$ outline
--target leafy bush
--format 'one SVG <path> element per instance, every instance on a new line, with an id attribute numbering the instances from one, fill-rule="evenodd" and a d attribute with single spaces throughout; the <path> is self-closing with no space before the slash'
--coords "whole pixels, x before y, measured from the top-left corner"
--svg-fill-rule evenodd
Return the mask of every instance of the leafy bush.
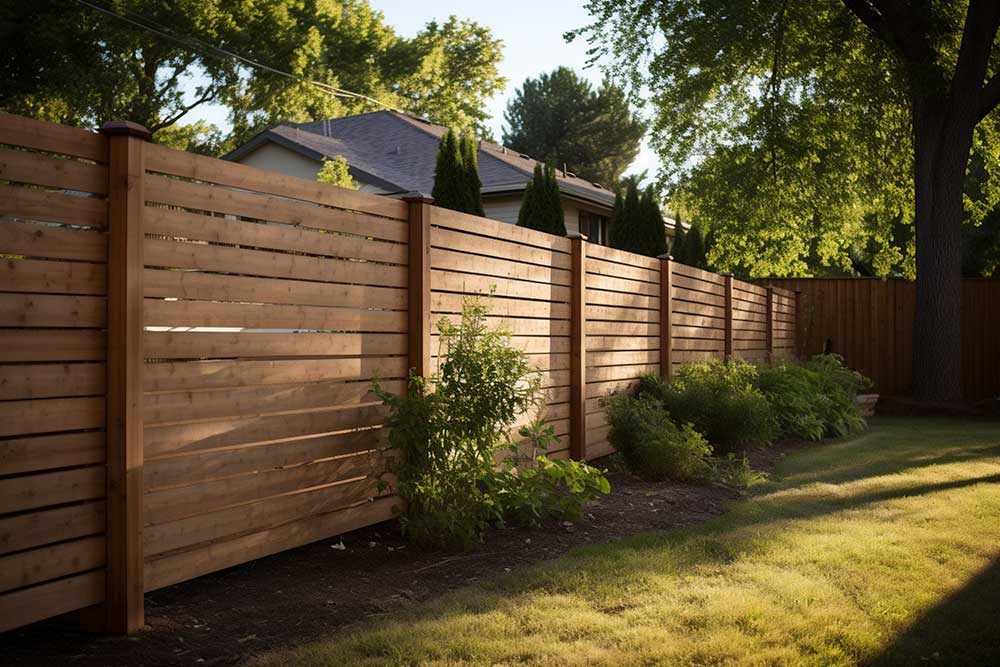
<path id="1" fill-rule="evenodd" d="M 778 434 L 778 425 L 769 401 L 757 386 L 758 372 L 757 367 L 738 359 L 689 362 L 681 366 L 669 381 L 650 373 L 640 379 L 639 393 L 651 396 L 662 402 L 667 411 L 677 423 L 689 423 L 711 443 L 718 452 L 729 453 L 745 446 L 769 443 Z"/>
<path id="2" fill-rule="evenodd" d="M 671 479 L 682 481 L 702 481 L 708 478 L 711 468 L 709 461 L 713 449 L 697 431 L 689 424 L 682 426 L 675 424 L 661 402 L 651 395 L 641 393 L 637 396 L 615 394 L 603 400 L 610 428 L 609 441 L 620 453 L 631 471 L 640 477 L 652 481 Z"/>
<path id="3" fill-rule="evenodd" d="M 864 430 L 866 424 L 854 400 L 858 392 L 870 384 L 869 380 L 860 374 L 847 368 L 839 355 L 816 355 L 805 363 L 788 360 L 780 360 L 760 369 L 758 385 L 771 402 L 782 433 L 810 440 L 819 440 L 826 436 L 844 436 Z"/>
<path id="4" fill-rule="evenodd" d="M 764 473 L 752 469 L 746 455 L 739 456 L 730 452 L 726 457 L 713 459 L 713 480 L 719 484 L 739 491 L 743 491 L 766 481 L 768 476 Z"/>
<path id="5" fill-rule="evenodd" d="M 486 309 L 478 299 L 467 299 L 459 325 L 444 319 L 439 323 L 441 365 L 430 390 L 425 378 L 411 376 L 405 397 L 384 392 L 376 379 L 375 391 L 390 409 L 387 420 L 390 469 L 397 477 L 397 490 L 408 504 L 401 522 L 404 533 L 417 544 L 438 547 L 467 547 L 478 541 L 489 524 L 504 522 L 505 514 L 537 516 L 579 516 L 577 507 L 608 485 L 602 474 L 584 464 L 564 465 L 539 457 L 534 466 L 522 471 L 511 465 L 497 471 L 497 453 L 503 446 L 513 447 L 509 434 L 520 416 L 541 407 L 540 374 L 529 367 L 526 354 L 510 345 L 510 333 L 486 327 Z M 524 506 L 538 506 L 551 501 L 554 507 L 529 511 Z M 538 439 L 543 445 L 554 432 L 539 432 Z"/>

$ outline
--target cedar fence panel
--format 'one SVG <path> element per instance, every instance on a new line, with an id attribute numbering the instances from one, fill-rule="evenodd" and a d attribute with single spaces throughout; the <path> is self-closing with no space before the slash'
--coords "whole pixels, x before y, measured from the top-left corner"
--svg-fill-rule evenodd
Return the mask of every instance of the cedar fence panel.
<path id="1" fill-rule="evenodd" d="M 901 396 L 910 394 L 912 375 L 912 331 L 914 310 L 915 284 L 901 279 L 851 278 L 817 278 L 813 279 L 769 279 L 764 282 L 800 292 L 801 315 L 798 319 L 797 337 L 799 355 L 808 356 L 828 350 L 842 355 L 849 365 L 873 379 L 873 391 L 887 396 Z M 962 381 L 965 397 L 973 401 L 1000 395 L 1000 347 L 996 343 L 1000 330 L 1000 279 L 965 278 L 962 282 Z"/>
<path id="2" fill-rule="evenodd" d="M 138 126 L 109 123 L 103 135 L 0 114 L 0 253 L 4 253 L 0 294 L 0 629 L 84 608 L 87 624 L 120 633 L 143 625 L 143 593 L 393 517 L 400 499 L 379 487 L 386 411 L 371 389 L 374 377 L 390 392 L 403 392 L 409 371 L 430 376 L 439 367 L 439 319 L 458 319 L 467 296 L 485 296 L 489 324 L 504 326 L 542 375 L 546 417 L 560 439 L 549 455 L 590 460 L 611 452 L 600 399 L 633 387 L 643 372 L 668 374 L 683 361 L 732 355 L 759 361 L 795 348 L 795 297 L 790 291 L 753 285 L 663 259 L 653 259 L 434 207 L 425 199 L 399 200 L 346 190 L 146 143 Z"/>

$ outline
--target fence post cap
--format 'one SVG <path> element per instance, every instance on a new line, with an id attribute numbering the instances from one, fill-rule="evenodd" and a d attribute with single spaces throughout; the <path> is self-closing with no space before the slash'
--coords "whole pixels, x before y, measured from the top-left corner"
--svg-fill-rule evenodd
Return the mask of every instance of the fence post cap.
<path id="1" fill-rule="evenodd" d="M 674 260 L 673 256 L 669 253 L 665 253 L 657 256 L 657 259 L 666 260 Z"/>
<path id="2" fill-rule="evenodd" d="M 151 133 L 147 128 L 140 124 L 131 121 L 123 120 L 105 122 L 98 131 L 105 136 L 130 136 L 145 140 L 151 139 Z"/>
<path id="3" fill-rule="evenodd" d="M 411 191 L 404 194 L 401 198 L 403 201 L 411 203 L 422 203 L 433 204 L 434 200 L 433 197 L 418 191 Z"/>
<path id="4" fill-rule="evenodd" d="M 587 241 L 589 237 L 579 232 L 567 232 L 566 238 L 573 240 L 578 240 Z"/>

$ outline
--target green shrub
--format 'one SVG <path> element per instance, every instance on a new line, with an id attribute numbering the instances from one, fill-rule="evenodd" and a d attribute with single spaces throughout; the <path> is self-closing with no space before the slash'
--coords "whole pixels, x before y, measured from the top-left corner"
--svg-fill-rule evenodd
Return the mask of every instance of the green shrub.
<path id="1" fill-rule="evenodd" d="M 756 367 L 740 359 L 699 361 L 683 364 L 669 381 L 652 374 L 647 374 L 640 379 L 640 394 L 649 395 L 662 402 L 667 411 L 677 423 L 689 423 L 711 443 L 717 452 L 727 453 L 735 451 L 742 447 L 769 443 L 777 434 L 778 428 L 770 403 L 757 386 L 758 372 Z"/>
<path id="2" fill-rule="evenodd" d="M 760 369 L 759 386 L 771 402 L 783 434 L 810 440 L 819 440 L 826 436 L 844 436 L 864 430 L 867 425 L 854 400 L 858 392 L 870 384 L 866 377 L 847 368 L 839 355 L 818 355 L 803 364 L 792 360 L 780 360 Z"/>
<path id="3" fill-rule="evenodd" d="M 435 547 L 467 547 L 480 540 L 488 525 L 505 522 L 506 514 L 569 517 L 582 513 L 574 507 L 608 486 L 602 474 L 584 464 L 552 464 L 541 455 L 530 472 L 512 465 L 497 470 L 497 453 L 504 447 L 515 447 L 508 435 L 519 417 L 541 407 L 540 374 L 529 367 L 526 354 L 512 347 L 509 332 L 486 327 L 486 309 L 478 299 L 467 299 L 459 325 L 444 319 L 439 323 L 441 352 L 440 373 L 433 378 L 433 392 L 424 378 L 411 376 L 405 397 L 383 392 L 376 379 L 375 391 L 390 409 L 387 420 L 390 469 L 396 475 L 398 493 L 408 502 L 401 524 L 405 535 L 419 545 Z M 537 441 L 547 446 L 554 432 L 539 431 Z M 533 513 L 521 505 L 544 506 Z M 519 504 L 509 500 L 516 495 Z"/>
<path id="4" fill-rule="evenodd" d="M 704 481 L 709 477 L 711 469 L 709 462 L 713 449 L 698 432 L 688 424 L 680 426 L 674 423 L 661 402 L 648 394 L 633 396 L 625 394 L 615 394 L 603 400 L 609 426 L 609 441 L 621 455 L 632 472 L 641 478 L 652 481 L 671 479 L 682 481 Z"/>

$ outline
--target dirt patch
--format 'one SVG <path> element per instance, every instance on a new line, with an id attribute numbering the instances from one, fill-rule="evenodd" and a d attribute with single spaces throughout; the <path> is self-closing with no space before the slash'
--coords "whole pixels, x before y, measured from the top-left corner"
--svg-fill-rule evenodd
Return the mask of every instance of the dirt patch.
<path id="1" fill-rule="evenodd" d="M 589 506 L 585 520 L 575 525 L 558 524 L 535 530 L 514 529 L 492 530 L 479 548 L 463 553 L 421 551 L 407 545 L 391 522 L 373 526 L 209 575 L 146 595 L 147 630 L 130 637 L 102 637 L 81 633 L 73 620 L 53 619 L 0 636 L 0 653 L 10 665 L 152 666 L 189 665 L 235 665 L 262 651 L 301 644 L 355 623 L 413 604 L 480 580 L 517 575 L 517 568 L 557 557 L 578 546 L 608 542 L 637 533 L 697 524 L 721 513 L 738 494 L 724 488 L 644 482 L 626 473 L 611 473 L 612 493 Z M 798 444 L 786 443 L 748 453 L 754 469 L 768 470 Z"/>

